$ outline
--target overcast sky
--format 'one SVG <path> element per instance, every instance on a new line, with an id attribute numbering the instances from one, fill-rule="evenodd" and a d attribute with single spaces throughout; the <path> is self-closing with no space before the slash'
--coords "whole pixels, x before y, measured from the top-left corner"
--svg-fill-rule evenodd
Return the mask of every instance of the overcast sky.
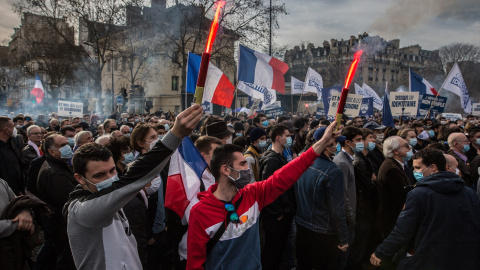
<path id="1" fill-rule="evenodd" d="M 379 35 L 388 40 L 399 37 L 401 46 L 419 44 L 425 49 L 431 50 L 453 42 L 462 42 L 475 44 L 480 46 L 480 0 L 336 0 L 272 0 L 276 4 L 285 3 L 288 13 L 279 19 L 280 28 L 276 33 L 275 42 L 292 47 L 303 41 L 309 41 L 320 47 L 324 40 L 337 39 L 347 39 L 352 35 L 357 35 L 366 31 L 371 35 Z M 14 27 L 20 26 L 20 19 L 12 10 L 10 3 L 17 0 L 0 0 L 0 41 L 10 38 Z"/>

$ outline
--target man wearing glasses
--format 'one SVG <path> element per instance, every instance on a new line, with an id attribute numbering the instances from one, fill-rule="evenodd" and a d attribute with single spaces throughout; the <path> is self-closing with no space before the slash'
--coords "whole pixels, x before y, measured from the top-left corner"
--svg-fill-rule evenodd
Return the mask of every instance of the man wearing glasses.
<path id="1" fill-rule="evenodd" d="M 358 128 L 362 128 L 364 124 L 364 123 L 361 117 L 357 116 L 358 117 L 354 117 L 352 120 L 353 127 L 354 126 Z"/>
<path id="2" fill-rule="evenodd" d="M 385 139 L 383 146 L 383 151 L 386 158 L 379 170 L 377 179 L 378 195 L 378 211 L 375 224 L 380 235 L 378 244 L 389 235 L 395 225 L 397 219 L 405 203 L 407 191 L 404 187 L 411 185 L 410 181 L 404 170 L 405 162 L 410 159 L 414 155 L 407 141 L 398 136 L 393 136 Z M 391 267 L 391 269 L 395 269 L 393 262 L 385 260 L 382 264 L 385 267 Z"/>
<path id="3" fill-rule="evenodd" d="M 308 169 L 327 146 L 333 144 L 339 133 L 332 134 L 336 123 L 332 123 L 326 131 L 324 137 L 299 157 L 281 168 L 266 180 L 249 184 L 251 180 L 251 173 L 241 147 L 234 145 L 223 145 L 214 150 L 211 162 L 211 171 L 217 181 L 207 191 L 198 193 L 199 202 L 194 206 L 190 212 L 187 242 L 188 247 L 187 258 L 187 269 L 261 269 L 259 226 L 258 218 L 262 209 L 267 205 L 271 203 L 281 194 L 290 188 L 304 172 Z"/>

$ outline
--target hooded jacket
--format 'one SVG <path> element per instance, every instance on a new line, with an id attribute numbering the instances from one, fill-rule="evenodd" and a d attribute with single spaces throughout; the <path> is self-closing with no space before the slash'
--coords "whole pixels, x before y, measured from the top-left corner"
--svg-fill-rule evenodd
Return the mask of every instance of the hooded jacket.
<path id="1" fill-rule="evenodd" d="M 266 180 L 250 184 L 239 190 L 231 202 L 235 205 L 241 196 L 242 200 L 236 211 L 242 222 L 238 224 L 230 222 L 224 233 L 207 257 L 206 250 L 207 243 L 224 223 L 227 213 L 224 203 L 215 197 L 213 193 L 217 188 L 217 184 L 212 185 L 207 191 L 198 193 L 199 202 L 192 209 L 190 214 L 187 244 L 188 248 L 187 269 L 261 269 L 259 231 L 259 225 L 258 218 L 263 207 L 271 203 L 281 194 L 290 188 L 315 160 L 317 156 L 313 149 L 310 149 L 298 158 L 278 170 Z"/>
<path id="2" fill-rule="evenodd" d="M 154 146 L 154 148 L 133 162 L 123 176 L 109 187 L 94 193 L 84 190 L 79 185 L 70 195 L 69 200 L 63 208 L 63 215 L 67 218 L 68 224 L 67 228 L 71 249 L 75 264 L 78 270 L 103 270 L 107 269 L 116 270 L 142 269 L 138 254 L 136 242 L 122 208 L 125 205 L 163 169 L 174 150 L 179 146 L 182 141 L 169 131 L 166 136 Z"/>
<path id="3" fill-rule="evenodd" d="M 402 258 L 396 269 L 480 269 L 480 201 L 478 195 L 471 189 L 465 187 L 465 183 L 460 177 L 453 173 L 444 171 L 426 177 L 419 182 L 413 190 L 408 193 L 404 208 L 400 214 L 394 228 L 390 234 L 376 250 L 375 255 L 380 258 L 390 257 L 403 246 L 407 245 L 410 240 L 414 239 L 414 255 Z"/>

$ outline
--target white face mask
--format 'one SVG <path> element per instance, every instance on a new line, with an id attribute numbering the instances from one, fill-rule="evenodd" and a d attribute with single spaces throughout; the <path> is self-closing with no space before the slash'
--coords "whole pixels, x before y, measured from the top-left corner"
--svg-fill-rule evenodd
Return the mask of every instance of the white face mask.
<path id="1" fill-rule="evenodd" d="M 11 137 L 14 138 L 17 136 L 17 128 L 13 127 L 13 131 Z"/>
<path id="2" fill-rule="evenodd" d="M 460 175 L 460 170 L 457 168 L 456 167 L 455 174 Z"/>
<path id="3" fill-rule="evenodd" d="M 232 144 L 232 136 L 231 136 L 226 140 L 226 144 Z"/>
<path id="4" fill-rule="evenodd" d="M 152 150 L 153 148 L 159 140 L 159 138 L 157 138 L 157 139 L 151 142 L 149 146 L 149 150 Z"/>

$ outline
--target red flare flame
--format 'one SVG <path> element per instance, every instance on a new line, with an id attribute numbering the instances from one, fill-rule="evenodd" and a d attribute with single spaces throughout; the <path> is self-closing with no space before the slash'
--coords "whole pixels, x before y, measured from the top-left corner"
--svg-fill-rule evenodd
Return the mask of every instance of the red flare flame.
<path id="1" fill-rule="evenodd" d="M 363 51 L 364 50 L 358 50 L 354 55 L 354 60 L 351 65 L 345 82 L 344 89 L 348 89 L 351 82 L 355 74 L 358 64 L 358 63 L 360 60 L 360 56 L 362 55 Z"/>
<path id="2" fill-rule="evenodd" d="M 210 30 L 209 36 L 206 44 L 205 53 L 210 53 L 211 51 L 212 45 L 214 42 L 218 28 L 218 23 L 219 15 L 221 8 L 225 5 L 225 1 L 219 1 L 216 3 L 217 7 L 214 18 L 214 20 L 212 23 Z"/>

